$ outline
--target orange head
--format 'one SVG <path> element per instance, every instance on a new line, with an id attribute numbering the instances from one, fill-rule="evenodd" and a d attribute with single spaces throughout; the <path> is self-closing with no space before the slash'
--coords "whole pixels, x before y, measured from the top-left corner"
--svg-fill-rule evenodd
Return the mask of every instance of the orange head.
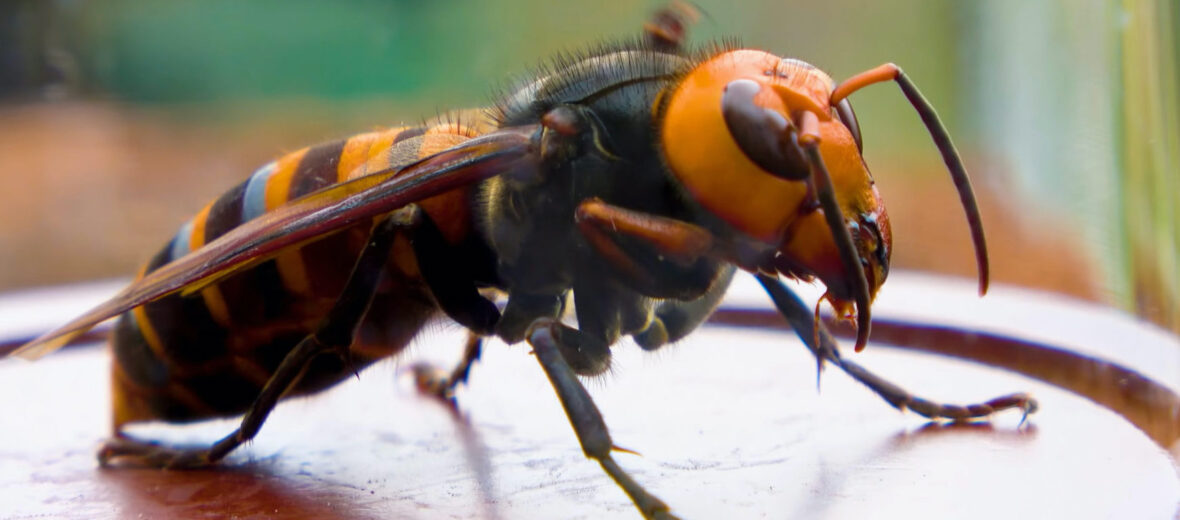
<path id="1" fill-rule="evenodd" d="M 734 230 L 764 245 L 765 262 L 787 276 L 809 279 L 816 276 L 827 286 L 829 301 L 844 313 L 856 302 L 860 314 L 868 314 L 867 306 L 886 278 L 891 250 L 891 237 L 887 213 L 859 151 L 860 137 L 848 101 L 831 105 L 833 82 L 827 74 L 806 63 L 754 50 L 737 50 L 722 53 L 698 65 L 672 90 L 665 94 L 661 124 L 661 143 L 668 166 L 691 197 Z M 820 199 L 820 187 L 813 179 L 817 154 L 829 175 L 839 221 L 828 221 Z M 837 234 L 846 229 L 855 252 L 851 267 L 843 259 Z"/>
<path id="2" fill-rule="evenodd" d="M 850 313 L 854 304 L 858 322 L 857 350 L 863 348 L 868 338 L 870 305 L 890 269 L 891 235 L 887 214 L 862 156 L 858 124 L 846 96 L 867 85 L 895 80 L 923 121 L 944 160 L 964 207 L 976 250 L 981 296 L 988 286 L 988 261 L 981 220 L 966 169 L 937 113 L 900 68 L 890 62 L 852 77 L 837 86 L 826 73 L 806 63 L 754 50 L 732 50 L 703 61 L 661 97 L 661 145 L 668 166 L 690 196 L 739 235 L 761 244 L 755 260 L 737 259 L 746 269 L 773 270 L 788 276 L 803 278 L 818 277 L 827 287 L 826 299 L 842 314 Z"/>

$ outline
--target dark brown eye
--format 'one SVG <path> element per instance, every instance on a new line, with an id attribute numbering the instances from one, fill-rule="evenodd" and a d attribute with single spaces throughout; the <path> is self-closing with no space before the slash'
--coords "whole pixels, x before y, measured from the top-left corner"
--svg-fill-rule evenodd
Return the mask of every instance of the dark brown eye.
<path id="1" fill-rule="evenodd" d="M 835 108 L 838 117 L 843 124 L 848 128 L 854 139 L 858 149 L 858 152 L 863 153 L 863 144 L 858 121 L 849 99 L 845 98 L 839 102 Z"/>
<path id="2" fill-rule="evenodd" d="M 862 234 L 868 234 L 867 240 L 874 242 L 874 247 L 873 252 L 877 265 L 881 267 L 883 274 L 887 275 L 889 270 L 889 257 L 890 255 L 888 250 L 889 244 L 885 241 L 875 217 L 871 215 L 864 215 L 861 228 L 863 230 Z"/>
<path id="3" fill-rule="evenodd" d="M 743 153 L 760 168 L 778 177 L 789 180 L 803 180 L 810 174 L 809 164 L 798 145 L 796 134 L 788 121 L 782 114 L 755 104 L 753 99 L 761 87 L 754 81 L 740 78 L 726 85 L 721 101 L 723 117 L 729 132 Z"/>

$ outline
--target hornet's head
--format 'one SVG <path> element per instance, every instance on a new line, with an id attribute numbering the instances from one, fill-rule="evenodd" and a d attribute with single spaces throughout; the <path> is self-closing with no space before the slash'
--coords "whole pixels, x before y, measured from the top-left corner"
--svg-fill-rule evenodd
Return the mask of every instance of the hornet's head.
<path id="1" fill-rule="evenodd" d="M 892 243 L 888 215 L 861 153 L 861 136 L 847 94 L 865 84 L 863 79 L 853 88 L 837 87 L 827 74 L 807 63 L 755 50 L 726 51 L 698 64 L 679 83 L 664 93 L 660 101 L 660 139 L 665 161 L 689 196 L 740 236 L 754 241 L 761 250 L 752 264 L 742 266 L 802 279 L 818 278 L 827 287 L 826 299 L 842 314 L 851 314 L 854 307 L 859 319 L 858 350 L 867 342 L 869 306 L 888 274 Z"/>

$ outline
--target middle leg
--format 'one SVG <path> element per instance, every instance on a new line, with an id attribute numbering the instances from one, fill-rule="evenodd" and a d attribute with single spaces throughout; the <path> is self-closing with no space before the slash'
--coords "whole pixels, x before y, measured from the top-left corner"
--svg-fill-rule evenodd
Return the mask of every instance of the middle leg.
<path id="1" fill-rule="evenodd" d="M 529 343 L 533 346 L 537 359 L 555 389 L 586 456 L 597 460 L 603 468 L 627 494 L 646 519 L 674 519 L 667 505 L 649 492 L 618 465 L 612 456 L 612 451 L 619 450 L 614 444 L 600 412 L 587 392 L 563 357 L 561 345 L 560 324 L 550 319 L 542 318 L 534 322 L 527 335 Z"/>

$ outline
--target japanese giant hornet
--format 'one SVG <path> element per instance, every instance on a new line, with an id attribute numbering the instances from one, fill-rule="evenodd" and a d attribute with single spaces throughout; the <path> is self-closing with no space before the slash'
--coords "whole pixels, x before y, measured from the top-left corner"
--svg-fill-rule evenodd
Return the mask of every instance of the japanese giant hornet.
<path id="1" fill-rule="evenodd" d="M 138 279 L 109 301 L 22 347 L 17 354 L 34 357 L 55 350 L 107 318 L 119 316 L 112 338 L 113 438 L 98 454 L 102 463 L 188 468 L 213 464 L 256 434 L 280 398 L 320 391 L 377 360 L 398 354 L 429 319 L 444 315 L 472 333 L 465 358 L 450 378 L 435 382 L 432 391 L 448 395 L 478 357 L 482 338 L 495 336 L 510 344 L 528 340 L 566 410 L 586 455 L 597 460 L 647 517 L 672 517 L 667 506 L 632 479 L 611 457 L 614 446 L 604 421 L 576 376 L 599 374 L 609 367 L 612 346 L 624 335 L 650 351 L 687 336 L 713 313 L 736 269 L 753 272 L 820 362 L 831 361 L 893 404 L 932 417 L 966 420 L 1010 408 L 1035 409 L 1033 399 L 1018 393 L 973 406 L 942 405 L 912 396 L 841 357 L 830 336 L 778 277 L 822 281 L 829 301 L 840 314 L 857 317 L 857 351 L 869 338 L 870 304 L 890 270 L 891 234 L 886 211 L 862 156 L 860 132 L 848 96 L 865 85 L 894 79 L 925 121 L 959 191 L 976 245 L 981 293 L 987 288 L 987 259 L 982 228 L 965 168 L 933 109 L 899 68 L 886 64 L 837 85 L 827 74 L 802 61 L 723 44 L 692 52 L 681 44 L 691 11 L 677 4 L 656 14 L 640 39 L 557 60 L 487 109 L 460 112 L 420 126 L 366 133 L 290 153 L 266 165 L 200 211 L 145 266 Z M 121 433 L 125 425 L 148 420 L 183 422 L 244 413 L 239 429 L 204 450 L 179 449 L 137 440 Z M 576 328 L 560 321 L 571 301 Z M 491 300 L 504 295 L 503 309 Z"/>

